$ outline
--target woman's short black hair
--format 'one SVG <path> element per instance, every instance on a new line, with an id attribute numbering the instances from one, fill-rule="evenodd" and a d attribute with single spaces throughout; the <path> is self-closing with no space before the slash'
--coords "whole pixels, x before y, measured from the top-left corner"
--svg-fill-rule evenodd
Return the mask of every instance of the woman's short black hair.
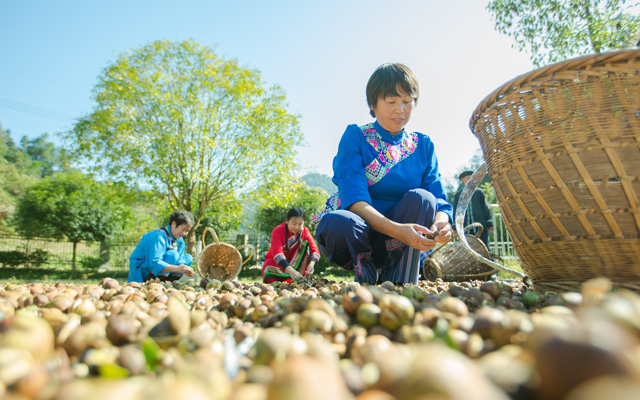
<path id="1" fill-rule="evenodd" d="M 370 114 L 375 117 L 373 109 L 380 97 L 384 98 L 392 96 L 399 96 L 398 87 L 411 96 L 417 105 L 419 94 L 419 87 L 417 79 L 413 72 L 406 65 L 399 63 L 386 63 L 378 67 L 370 77 L 366 87 L 367 102 L 370 109 Z"/>
<path id="2" fill-rule="evenodd" d="M 304 219 L 305 215 L 305 213 L 303 209 L 299 207 L 292 207 L 288 212 L 286 218 L 287 221 L 291 218 L 300 217 Z"/>
<path id="3" fill-rule="evenodd" d="M 183 210 L 175 210 L 169 217 L 169 224 L 175 222 L 176 226 L 180 226 L 184 224 L 188 224 L 188 225 L 193 227 L 195 223 L 194 217 L 190 212 Z"/>

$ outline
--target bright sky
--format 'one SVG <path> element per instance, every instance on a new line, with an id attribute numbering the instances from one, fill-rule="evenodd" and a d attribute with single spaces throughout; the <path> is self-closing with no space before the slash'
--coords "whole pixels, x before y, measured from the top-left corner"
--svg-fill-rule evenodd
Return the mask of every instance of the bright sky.
<path id="1" fill-rule="evenodd" d="M 480 147 L 468 124 L 471 114 L 482 99 L 505 82 L 534 68 L 527 56 L 511 48 L 512 39 L 496 33 L 484 0 L 353 0 L 293 1 L 275 0 L 197 1 L 131 0 L 75 1 L 57 0 L 53 1 L 0 1 L 0 124 L 17 140 L 23 136 L 34 137 L 46 132 L 55 140 L 55 133 L 71 128 L 76 118 L 91 111 L 94 105 L 91 94 L 100 72 L 121 53 L 159 39 L 178 41 L 191 38 L 202 45 L 213 46 L 225 59 L 235 58 L 242 65 L 259 70 L 268 86 L 279 84 L 287 94 L 290 112 L 301 115 L 301 127 L 308 145 L 298 150 L 303 169 L 333 176 L 331 165 L 339 139 L 348 124 L 371 122 L 365 96 L 366 82 L 376 67 L 385 62 L 404 62 L 417 74 L 422 95 L 407 128 L 429 134 L 435 143 L 442 174 L 449 181 Z"/>

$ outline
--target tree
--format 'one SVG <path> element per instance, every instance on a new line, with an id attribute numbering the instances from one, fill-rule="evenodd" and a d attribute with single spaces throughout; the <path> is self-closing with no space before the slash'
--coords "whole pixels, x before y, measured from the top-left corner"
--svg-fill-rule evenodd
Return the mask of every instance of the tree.
<path id="1" fill-rule="evenodd" d="M 338 191 L 337 187 L 329 176 L 318 173 L 312 172 L 300 177 L 309 187 L 318 187 L 324 189 L 327 193 L 332 194 Z"/>
<path id="2" fill-rule="evenodd" d="M 315 225 L 311 224 L 311 218 L 323 209 L 328 195 L 324 189 L 316 187 L 310 187 L 302 184 L 291 191 L 291 196 L 287 198 L 287 201 L 279 203 L 271 202 L 264 203 L 260 206 L 256 215 L 256 221 L 261 232 L 269 236 L 274 228 L 285 221 L 286 215 L 289 209 L 293 207 L 301 207 L 305 213 L 305 224 L 309 229 L 312 235 L 315 236 Z"/>
<path id="3" fill-rule="evenodd" d="M 26 189 L 29 185 L 36 181 L 36 175 L 31 167 L 32 162 L 29 160 L 28 155 L 18 148 L 11 137 L 10 130 L 4 130 L 0 124 L 0 230 L 5 231 L 11 231 L 12 227 L 7 223 L 15 210 L 17 199 Z"/>
<path id="4" fill-rule="evenodd" d="M 495 21 L 496 30 L 515 39 L 515 48 L 530 53 L 533 63 L 538 67 L 554 62 L 581 55 L 604 52 L 634 45 L 638 40 L 640 32 L 640 10 L 636 1 L 630 4 L 625 0 L 492 0 L 487 7 Z"/>
<path id="5" fill-rule="evenodd" d="M 32 162 L 31 169 L 36 170 L 40 177 L 50 176 L 54 173 L 62 170 L 62 166 L 60 149 L 56 147 L 54 143 L 48 141 L 48 134 L 45 133 L 40 136 L 33 139 L 28 139 L 27 137 L 23 137 L 21 143 L 22 150 Z"/>
<path id="6" fill-rule="evenodd" d="M 212 204 L 234 198 L 258 183 L 271 182 L 275 177 L 290 176 L 295 167 L 295 147 L 302 142 L 298 117 L 287 112 L 284 92 L 277 86 L 266 89 L 258 71 L 241 67 L 236 60 L 223 60 L 211 49 L 189 40 L 181 42 L 157 41 L 138 49 L 121 55 L 103 70 L 94 91 L 96 106 L 91 114 L 83 117 L 66 136 L 72 155 L 89 163 L 95 170 L 115 179 L 146 185 L 166 198 L 171 209 L 184 209 L 193 213 L 197 229 Z M 189 250 L 194 251 L 194 228 L 188 236 Z"/>
<path id="7" fill-rule="evenodd" d="M 77 244 L 81 241 L 101 241 L 110 237 L 113 233 L 119 222 L 126 219 L 123 208 L 113 201 L 114 194 L 107 185 L 96 182 L 88 176 L 77 171 L 56 174 L 30 186 L 20 198 L 14 217 L 15 228 L 19 233 L 27 238 L 41 237 L 59 240 L 65 238 L 73 243 L 72 269 L 76 270 L 76 256 Z"/>
<path id="8" fill-rule="evenodd" d="M 241 219 L 244 209 L 243 203 L 239 200 L 234 198 L 227 198 L 212 204 L 205 212 L 205 216 L 201 221 L 200 227 L 195 232 L 197 238 L 201 237 L 205 228 L 210 227 L 220 236 L 224 233 L 236 229 L 240 226 Z"/>

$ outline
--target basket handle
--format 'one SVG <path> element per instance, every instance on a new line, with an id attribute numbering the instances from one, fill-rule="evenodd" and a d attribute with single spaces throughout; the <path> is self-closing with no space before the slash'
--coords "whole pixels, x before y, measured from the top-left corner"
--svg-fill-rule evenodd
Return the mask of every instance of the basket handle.
<path id="1" fill-rule="evenodd" d="M 205 246 L 205 238 L 207 231 L 209 231 L 213 237 L 214 240 L 216 244 L 219 244 L 220 243 L 216 234 L 213 228 L 207 227 L 206 227 L 203 232 L 202 237 L 202 243 L 201 245 L 203 250 Z"/>
<path id="2" fill-rule="evenodd" d="M 476 170 L 469 179 L 460 196 L 457 209 L 455 215 L 455 227 L 461 242 L 464 244 L 464 248 L 475 258 L 483 263 L 488 265 L 496 269 L 524 279 L 526 276 L 520 272 L 510 269 L 495 262 L 487 259 L 471 248 L 465 235 L 465 228 L 463 230 L 465 214 L 473 194 L 478 186 L 480 182 L 487 172 L 486 164 L 484 161 Z"/>
<path id="3" fill-rule="evenodd" d="M 251 259 L 255 252 L 255 251 L 254 247 L 250 244 L 244 244 L 240 246 L 239 246 L 236 248 L 238 251 L 245 248 L 249 248 L 251 249 L 251 253 L 249 257 L 244 261 L 243 261 L 242 265 L 243 265 Z"/>
<path id="4" fill-rule="evenodd" d="M 478 222 L 475 222 L 471 224 L 464 228 L 465 233 L 472 229 L 478 229 L 478 232 L 475 234 L 472 235 L 478 238 L 482 235 L 484 227 L 483 227 L 482 223 Z"/>

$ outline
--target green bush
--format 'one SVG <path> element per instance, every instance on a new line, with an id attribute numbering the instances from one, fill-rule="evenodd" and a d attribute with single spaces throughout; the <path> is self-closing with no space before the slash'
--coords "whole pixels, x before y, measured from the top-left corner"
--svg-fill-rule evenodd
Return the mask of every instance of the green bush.
<path id="1" fill-rule="evenodd" d="M 83 269 L 94 270 L 98 269 L 104 262 L 103 258 L 97 257 L 84 257 L 80 262 L 81 266 Z"/>
<path id="2" fill-rule="evenodd" d="M 23 250 L 0 251 L 0 262 L 5 266 L 15 267 L 21 265 L 35 266 L 38 267 L 47 262 L 49 258 L 49 253 L 46 251 L 41 249 L 37 249 L 33 251 Z"/>
<path id="3" fill-rule="evenodd" d="M 28 254 L 27 258 L 29 263 L 32 265 L 39 267 L 47 262 L 49 259 L 50 254 L 46 251 L 41 249 L 37 249 L 27 254 Z"/>
<path id="4" fill-rule="evenodd" d="M 26 262 L 26 256 L 25 252 L 21 251 L 13 250 L 15 251 L 0 251 L 0 262 L 5 266 L 9 266 L 13 267 L 27 263 Z"/>

